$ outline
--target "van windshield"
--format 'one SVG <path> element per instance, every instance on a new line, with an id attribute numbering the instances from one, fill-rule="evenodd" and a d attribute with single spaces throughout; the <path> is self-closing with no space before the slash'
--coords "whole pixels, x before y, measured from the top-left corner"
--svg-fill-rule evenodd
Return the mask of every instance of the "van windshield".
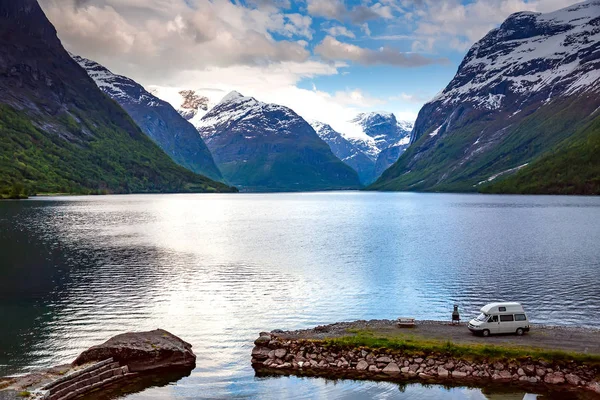
<path id="1" fill-rule="evenodd" d="M 484 322 L 490 317 L 487 314 L 483 313 L 482 313 L 475 319 L 482 322 Z"/>

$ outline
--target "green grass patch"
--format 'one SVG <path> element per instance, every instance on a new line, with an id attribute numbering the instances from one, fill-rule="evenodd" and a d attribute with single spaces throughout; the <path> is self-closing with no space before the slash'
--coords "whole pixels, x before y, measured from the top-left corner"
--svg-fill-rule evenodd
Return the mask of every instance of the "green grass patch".
<path id="1" fill-rule="evenodd" d="M 348 333 L 354 333 L 347 336 L 316 341 L 321 343 L 326 347 L 333 347 L 343 349 L 361 348 L 388 352 L 394 352 L 417 356 L 442 355 L 448 357 L 477 361 L 482 360 L 492 361 L 523 360 L 529 359 L 546 361 L 555 364 L 560 364 L 574 362 L 600 368 L 600 356 L 586 354 L 525 347 L 516 347 L 504 345 L 474 344 L 458 344 L 448 341 L 422 338 L 415 335 L 403 334 L 388 335 L 384 334 L 378 334 L 368 330 L 355 330 Z"/>

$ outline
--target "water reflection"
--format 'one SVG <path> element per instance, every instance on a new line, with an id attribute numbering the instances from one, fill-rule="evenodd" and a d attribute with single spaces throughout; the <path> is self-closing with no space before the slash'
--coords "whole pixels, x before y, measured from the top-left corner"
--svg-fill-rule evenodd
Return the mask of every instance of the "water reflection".
<path id="1" fill-rule="evenodd" d="M 600 327 L 600 246 L 600 198 L 346 193 L 322 193 L 318 194 L 109 196 L 94 198 L 72 198 L 0 203 L 0 314 L 6 323 L 0 334 L 0 375 L 72 360 L 82 350 L 122 331 L 166 328 L 193 344 L 198 360 L 196 371 L 176 384 L 136 393 L 132 398 L 245 398 L 296 395 L 327 398 L 348 398 L 355 395 L 399 397 L 398 385 L 298 379 L 256 379 L 248 361 L 252 343 L 259 331 L 278 328 L 293 329 L 344 320 L 386 318 L 408 315 L 420 318 L 448 319 L 454 302 L 459 304 L 464 318 L 489 300 L 515 300 L 523 302 L 534 321 Z M 484 395 L 478 390 L 436 388 L 422 391 L 422 396 L 453 398 Z M 419 386 L 411 386 L 401 396 L 417 395 Z"/>

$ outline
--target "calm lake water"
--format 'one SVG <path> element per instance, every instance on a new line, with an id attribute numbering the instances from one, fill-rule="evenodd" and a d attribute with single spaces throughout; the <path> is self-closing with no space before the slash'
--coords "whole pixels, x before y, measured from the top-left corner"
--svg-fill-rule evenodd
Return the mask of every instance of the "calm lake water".
<path id="1" fill-rule="evenodd" d="M 196 370 L 176 383 L 130 395 L 129 399 L 246 398 L 320 398 L 485 399 L 486 390 L 384 383 L 292 378 L 257 378 L 250 366 L 250 352 L 259 331 L 277 329 L 293 329 L 346 320 L 407 317 L 448 320 L 454 303 L 459 304 L 464 319 L 477 314 L 478 308 L 490 301 L 511 300 L 523 302 L 533 322 L 600 327 L 600 197 L 485 196 L 481 195 L 334 192 L 306 194 L 156 195 L 52 198 L 0 204 L 0 375 L 68 362 L 85 349 L 123 331 L 164 328 L 191 342 L 198 357 Z"/>

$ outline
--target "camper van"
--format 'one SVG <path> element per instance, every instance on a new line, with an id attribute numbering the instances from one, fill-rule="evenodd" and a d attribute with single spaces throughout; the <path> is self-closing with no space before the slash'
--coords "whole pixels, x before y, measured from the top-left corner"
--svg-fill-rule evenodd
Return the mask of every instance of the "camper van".
<path id="1" fill-rule="evenodd" d="M 481 314 L 477 317 L 471 320 L 468 325 L 468 329 L 475 334 L 480 334 L 486 337 L 492 334 L 516 333 L 518 336 L 530 330 L 529 320 L 521 304 L 514 302 L 506 302 L 504 303 L 490 303 L 481 308 Z"/>

